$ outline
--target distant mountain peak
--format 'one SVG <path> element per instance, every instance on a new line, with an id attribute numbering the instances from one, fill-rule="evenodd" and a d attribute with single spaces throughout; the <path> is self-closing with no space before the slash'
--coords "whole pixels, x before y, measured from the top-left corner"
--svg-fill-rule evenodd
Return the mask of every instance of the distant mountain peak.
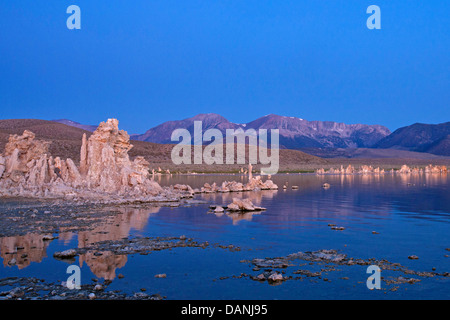
<path id="1" fill-rule="evenodd" d="M 55 120 L 49 120 L 51 121 L 60 123 L 69 124 L 69 123 L 74 125 L 77 124 L 75 125 L 80 125 L 80 123 L 67 119 L 59 119 Z"/>
<path id="2" fill-rule="evenodd" d="M 198 114 L 193 117 L 189 118 L 190 119 L 202 119 L 215 118 L 226 119 L 223 116 L 215 113 L 202 113 Z"/>
<path id="3" fill-rule="evenodd" d="M 97 126 L 95 125 L 87 125 L 81 124 L 77 122 L 67 119 L 60 119 L 56 120 L 51 120 L 51 121 L 67 125 L 78 128 L 88 131 L 93 132 L 97 129 Z"/>
<path id="4" fill-rule="evenodd" d="M 202 121 L 211 122 L 218 122 L 216 123 L 225 122 L 229 122 L 226 118 L 218 114 L 214 113 L 200 113 L 202 114 L 198 114 L 195 116 L 184 120 Z"/>

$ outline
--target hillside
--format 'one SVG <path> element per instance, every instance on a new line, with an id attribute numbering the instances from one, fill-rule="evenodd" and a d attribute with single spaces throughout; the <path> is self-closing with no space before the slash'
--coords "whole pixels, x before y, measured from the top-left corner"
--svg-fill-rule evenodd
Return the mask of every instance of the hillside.
<path id="1" fill-rule="evenodd" d="M 388 148 L 421 152 L 426 152 L 439 155 L 450 156 L 449 140 L 450 130 L 450 122 L 439 124 L 424 124 L 418 123 L 408 126 L 400 128 L 395 131 L 390 135 L 382 139 L 373 146 L 376 148 L 388 149 Z"/>
<path id="2" fill-rule="evenodd" d="M 437 155 L 439 155 L 450 156 L 450 135 L 448 135 L 432 143 L 427 146 L 427 152 Z"/>
<path id="3" fill-rule="evenodd" d="M 365 159 L 409 159 L 426 160 L 430 160 L 441 159 L 446 157 L 435 154 L 422 152 L 409 151 L 407 150 L 389 149 L 361 148 L 342 148 L 328 149 L 310 148 L 300 149 L 309 154 L 324 158 L 332 158 Z M 436 147 L 440 148 L 443 146 L 438 146 Z"/>
<path id="4" fill-rule="evenodd" d="M 51 121 L 32 119 L 12 119 L 8 120 L 0 120 L 0 151 L 3 151 L 5 145 L 8 140 L 10 134 L 22 134 L 24 130 L 29 130 L 36 134 L 36 138 L 50 141 L 52 142 L 49 148 L 50 153 L 55 157 L 70 158 L 77 162 L 79 161 L 81 144 L 81 140 L 84 132 L 89 138 L 92 132 L 71 126 Z M 160 145 L 138 141 L 133 141 L 134 146 L 130 151 L 131 158 L 140 155 L 144 155 L 150 159 L 160 161 L 165 161 L 170 160 L 170 155 L 171 147 L 167 145 Z"/>
<path id="5" fill-rule="evenodd" d="M 3 152 L 5 144 L 8 140 L 10 134 L 22 134 L 24 130 L 29 130 L 36 134 L 37 139 L 47 140 L 52 142 L 49 148 L 49 151 L 54 157 L 59 156 L 65 158 L 69 157 L 76 161 L 79 161 L 79 151 L 81 147 L 81 141 L 83 133 L 89 135 L 92 133 L 81 129 L 50 121 L 31 119 L 13 119 L 9 120 L 0 120 L 0 151 Z"/>

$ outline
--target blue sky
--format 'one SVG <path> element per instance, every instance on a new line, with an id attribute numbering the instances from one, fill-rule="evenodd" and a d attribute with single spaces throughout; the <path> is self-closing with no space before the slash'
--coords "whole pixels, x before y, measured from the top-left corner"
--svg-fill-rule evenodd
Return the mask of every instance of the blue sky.
<path id="1" fill-rule="evenodd" d="M 201 113 L 219 113 L 233 122 L 243 123 L 271 113 L 308 119 L 385 125 L 392 130 L 417 122 L 438 123 L 450 121 L 450 0 L 380 0 L 278 1 L 256 0 L 187 0 L 88 1 L 84 0 L 13 0 L 0 3 L 0 118 L 28 118 L 51 119 L 65 118 L 88 124 L 96 124 L 110 117 L 118 117 L 121 127 L 132 133 L 140 133 L 164 121 L 182 119 Z M 366 8 L 373 3 L 381 8 L 382 30 L 368 30 Z M 66 7 L 76 3 L 81 9 L 81 30 L 68 30 Z"/>

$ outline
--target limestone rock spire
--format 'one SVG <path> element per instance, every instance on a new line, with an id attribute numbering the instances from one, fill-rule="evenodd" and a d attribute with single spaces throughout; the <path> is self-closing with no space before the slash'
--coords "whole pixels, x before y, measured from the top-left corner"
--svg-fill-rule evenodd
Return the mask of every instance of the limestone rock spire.
<path id="1" fill-rule="evenodd" d="M 80 153 L 80 173 L 83 177 L 84 176 L 87 174 L 87 159 L 88 155 L 87 148 L 87 140 L 86 135 L 87 134 L 83 133 L 81 150 Z"/>

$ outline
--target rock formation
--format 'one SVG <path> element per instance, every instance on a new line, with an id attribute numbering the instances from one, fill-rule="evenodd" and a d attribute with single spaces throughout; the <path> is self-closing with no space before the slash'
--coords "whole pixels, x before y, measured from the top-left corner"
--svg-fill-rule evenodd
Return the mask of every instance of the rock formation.
<path id="1" fill-rule="evenodd" d="M 398 172 L 399 173 L 411 173 L 411 169 L 406 165 L 403 165 Z"/>
<path id="2" fill-rule="evenodd" d="M 215 182 L 211 185 L 207 183 L 200 189 L 194 189 L 193 192 L 196 193 L 210 193 L 221 192 L 223 193 L 230 192 L 257 191 L 262 190 L 277 190 L 278 186 L 271 180 L 269 175 L 267 180 L 265 181 L 262 180 L 261 176 L 257 176 L 253 177 L 252 170 L 252 166 L 253 165 L 249 164 L 248 169 L 248 183 L 244 185 L 243 183 L 234 181 L 224 181 L 220 187 Z"/>
<path id="3" fill-rule="evenodd" d="M 112 202 L 157 201 L 177 200 L 182 197 L 192 196 L 192 190 L 162 188 L 159 184 L 149 179 L 149 163 L 142 157 L 138 156 L 132 162 L 127 152 L 133 147 L 130 143 L 128 134 L 124 131 L 118 129 L 118 122 L 115 118 L 101 123 L 95 132 L 88 139 L 83 135 L 80 153 L 80 165 L 78 166 L 70 159 L 63 160 L 58 157 L 54 158 L 48 154 L 49 142 L 37 140 L 32 132 L 25 130 L 22 135 L 11 135 L 6 145 L 4 154 L 0 156 L 0 196 L 20 196 L 46 198 L 58 198 L 85 199 Z"/>
<path id="4" fill-rule="evenodd" d="M 205 183 L 203 187 L 199 189 L 193 189 L 194 193 L 209 193 L 224 192 L 222 193 L 231 192 L 256 191 L 263 190 L 278 190 L 278 185 L 274 184 L 272 180 L 268 179 L 265 181 L 262 180 L 261 176 L 257 176 L 250 179 L 248 183 L 244 184 L 240 182 L 232 181 L 225 181 L 219 186 L 215 183 L 211 184 Z"/>
<path id="5" fill-rule="evenodd" d="M 346 168 L 341 167 L 340 169 L 331 168 L 327 171 L 323 168 L 315 170 L 317 175 L 332 174 L 385 174 L 385 169 L 375 168 L 365 165 L 361 166 L 359 170 L 357 170 L 350 165 Z M 411 168 L 407 165 L 403 165 L 400 169 L 396 171 L 393 169 L 390 170 L 390 173 L 412 174 L 425 173 L 434 173 L 436 174 L 447 173 L 447 166 L 434 166 L 430 164 L 424 168 Z"/>
<path id="6" fill-rule="evenodd" d="M 136 157 L 133 162 L 129 158 L 128 152 L 132 147 L 129 141 L 129 135 L 124 131 L 118 129 L 118 121 L 115 119 L 110 119 L 106 122 L 102 122 L 86 143 L 84 136 L 81 151 L 80 170 L 84 175 L 83 180 L 86 181 L 88 188 L 93 189 L 99 189 L 106 192 L 123 194 L 130 191 L 130 188 L 142 194 L 157 195 L 163 190 L 157 183 L 148 179 L 149 175 L 149 163 L 142 157 Z"/>
<path id="7" fill-rule="evenodd" d="M 248 199 L 243 199 L 233 198 L 233 202 L 227 206 L 227 210 L 232 211 L 258 211 L 265 210 L 265 208 L 254 206 L 254 204 Z"/>

